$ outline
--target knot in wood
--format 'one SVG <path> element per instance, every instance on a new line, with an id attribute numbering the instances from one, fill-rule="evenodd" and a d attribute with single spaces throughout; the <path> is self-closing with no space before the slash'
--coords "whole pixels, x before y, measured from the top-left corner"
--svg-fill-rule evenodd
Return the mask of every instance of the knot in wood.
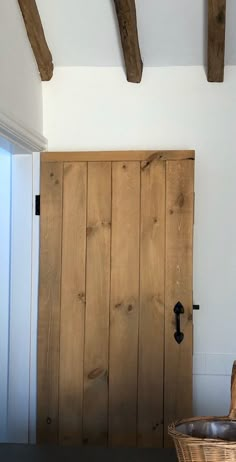
<path id="1" fill-rule="evenodd" d="M 96 380 L 94 379 L 105 377 L 107 375 L 107 371 L 101 368 L 95 368 L 95 369 L 91 371 L 88 375 L 88 379 L 91 380 Z"/>
<path id="2" fill-rule="evenodd" d="M 183 206 L 185 201 L 184 194 L 182 193 L 181 192 L 177 198 L 176 203 L 181 209 Z"/>
<path id="3" fill-rule="evenodd" d="M 86 298 L 84 293 L 82 292 L 83 293 L 78 293 L 78 297 L 79 301 L 83 303 L 84 305 L 86 302 Z"/>
<path id="4" fill-rule="evenodd" d="M 223 8 L 218 14 L 216 18 L 217 22 L 222 25 L 226 24 L 225 23 L 225 12 Z"/>

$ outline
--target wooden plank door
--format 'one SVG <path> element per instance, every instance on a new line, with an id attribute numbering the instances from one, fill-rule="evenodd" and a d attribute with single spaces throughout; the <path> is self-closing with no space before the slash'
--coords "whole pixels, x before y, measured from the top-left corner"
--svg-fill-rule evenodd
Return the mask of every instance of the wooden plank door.
<path id="1" fill-rule="evenodd" d="M 191 415 L 192 394 L 192 242 L 193 220 L 193 179 L 194 153 L 190 151 L 136 152 L 86 153 L 43 153 L 41 165 L 41 219 L 40 286 L 38 337 L 38 384 L 37 439 L 39 443 L 49 443 L 153 447 L 168 446 L 167 424 L 174 419 Z M 174 338 L 176 328 L 174 306 L 178 301 L 183 304 L 184 312 L 181 316 L 181 327 L 185 339 L 179 345 Z"/>

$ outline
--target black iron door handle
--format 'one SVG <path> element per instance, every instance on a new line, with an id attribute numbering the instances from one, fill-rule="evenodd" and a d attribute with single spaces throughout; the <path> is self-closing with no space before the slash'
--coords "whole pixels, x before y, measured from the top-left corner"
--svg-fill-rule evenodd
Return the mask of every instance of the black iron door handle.
<path id="1" fill-rule="evenodd" d="M 178 301 L 175 306 L 174 308 L 174 312 L 176 317 L 176 332 L 174 333 L 174 337 L 177 343 L 179 344 L 183 341 L 184 337 L 184 333 L 182 331 L 181 333 L 180 322 L 180 315 L 184 313 L 184 308 L 182 304 Z"/>

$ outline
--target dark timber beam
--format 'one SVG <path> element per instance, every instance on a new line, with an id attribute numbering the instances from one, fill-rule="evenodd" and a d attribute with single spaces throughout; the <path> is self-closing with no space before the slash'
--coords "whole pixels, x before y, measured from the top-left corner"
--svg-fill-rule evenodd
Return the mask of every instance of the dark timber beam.
<path id="1" fill-rule="evenodd" d="M 116 12 L 118 20 L 123 51 L 127 76 L 127 80 L 130 82 L 137 83 L 141 82 L 143 65 L 141 58 L 138 37 L 136 13 L 135 0 L 114 0 Z"/>
<path id="2" fill-rule="evenodd" d="M 45 37 L 43 28 L 40 17 L 35 0 L 18 0 L 18 3 L 21 10 L 27 33 L 38 67 L 42 82 L 43 81 L 47 81 L 51 79 L 53 74 L 53 69 L 52 56 L 48 47 Z"/>
<path id="3" fill-rule="evenodd" d="M 226 0 L 208 0 L 208 82 L 223 82 L 224 78 L 224 66 L 225 44 L 225 26 L 226 4 Z"/>

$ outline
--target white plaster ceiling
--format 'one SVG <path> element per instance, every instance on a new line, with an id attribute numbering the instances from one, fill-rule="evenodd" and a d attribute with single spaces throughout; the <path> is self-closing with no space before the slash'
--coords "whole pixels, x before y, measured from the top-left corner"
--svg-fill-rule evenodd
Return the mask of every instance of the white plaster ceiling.
<path id="1" fill-rule="evenodd" d="M 55 66 L 123 66 L 123 60 L 114 9 L 113 0 L 36 0 L 43 25 L 47 41 L 52 53 Z M 207 0 L 136 0 L 139 39 L 142 57 L 145 66 L 158 66 L 201 65 L 206 62 L 207 34 Z M 236 0 L 227 0 L 225 65 L 236 65 Z"/>

